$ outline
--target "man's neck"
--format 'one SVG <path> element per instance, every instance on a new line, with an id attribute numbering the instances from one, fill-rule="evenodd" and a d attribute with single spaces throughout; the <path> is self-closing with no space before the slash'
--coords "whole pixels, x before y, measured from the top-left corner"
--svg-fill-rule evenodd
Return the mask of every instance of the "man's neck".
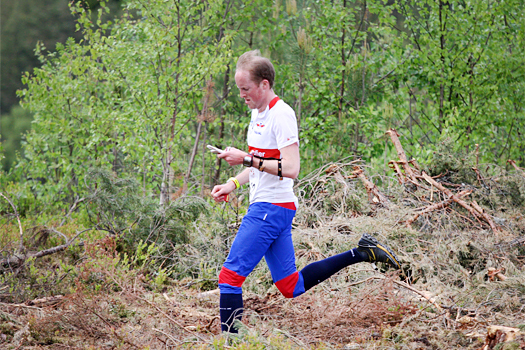
<path id="1" fill-rule="evenodd" d="M 267 95 L 265 99 L 265 102 L 262 107 L 258 109 L 259 113 L 261 113 L 265 111 L 269 105 L 272 100 L 276 97 L 277 97 L 273 90 L 269 90 Z"/>

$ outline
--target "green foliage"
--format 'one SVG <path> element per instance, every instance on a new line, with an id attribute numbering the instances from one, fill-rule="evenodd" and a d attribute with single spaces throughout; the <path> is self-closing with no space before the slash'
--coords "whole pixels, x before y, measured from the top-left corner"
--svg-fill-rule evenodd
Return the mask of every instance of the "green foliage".
<path id="1" fill-rule="evenodd" d="M 84 41 L 78 44 L 72 40 L 57 47 L 57 52 L 46 56 L 40 47 L 37 52 L 44 63 L 42 69 L 35 69 L 33 75 L 26 74 L 23 81 L 29 86 L 19 94 L 26 106 L 34 112 L 35 118 L 32 131 L 26 138 L 24 173 L 31 178 L 46 178 L 46 186 L 35 186 L 34 190 L 42 196 L 60 192 L 63 199 L 71 198 L 73 193 L 81 194 L 86 190 L 83 186 L 87 168 L 109 166 L 118 174 L 139 174 L 149 190 L 162 187 L 178 170 L 171 169 L 174 155 L 183 154 L 191 145 L 193 130 L 184 128 L 196 115 L 194 99 L 199 99 L 203 94 L 202 88 L 205 79 L 216 74 L 222 68 L 227 56 L 228 37 L 218 41 L 213 38 L 215 27 L 204 24 L 214 22 L 217 12 L 214 8 L 206 9 L 206 18 L 199 7 L 190 6 L 167 8 L 164 2 L 149 2 L 145 8 L 141 3 L 129 2 L 128 9 L 141 11 L 142 19 L 123 18 L 114 23 L 97 21 L 98 29 L 91 21 L 90 12 L 73 3 L 72 10 L 78 17 L 78 27 L 83 33 Z M 166 152 L 175 136 L 181 141 L 180 148 Z M 181 22 L 173 22 L 166 17 L 166 13 L 179 13 Z M 181 31 L 196 20 L 201 24 Z M 106 9 L 104 5 L 99 12 L 101 17 Z"/>
<path id="2" fill-rule="evenodd" d="M 9 114 L 2 115 L 0 119 L 0 140 L 2 145 L 4 156 L 6 158 L 1 159 L 2 166 L 3 170 L 7 172 L 16 162 L 17 154 L 21 149 L 22 136 L 29 130 L 31 126 L 32 116 L 29 112 L 18 106 L 13 108 Z"/>
<path id="3" fill-rule="evenodd" d="M 132 178 L 119 178 L 113 173 L 107 170 L 93 169 L 88 173 L 87 180 L 90 194 L 87 198 L 88 203 L 87 207 L 90 222 L 98 229 L 106 231 L 112 235 L 120 236 L 132 250 L 141 248 L 140 242 L 156 242 L 157 248 L 161 250 L 171 248 L 171 244 L 185 243 L 188 239 L 187 235 L 191 225 L 207 207 L 206 202 L 196 197 L 182 197 L 165 205 L 159 204 L 157 200 L 144 194 L 137 181 Z"/>
<path id="4" fill-rule="evenodd" d="M 0 273 L 0 285 L 8 287 L 4 296 L 5 300 L 12 302 L 18 303 L 43 297 L 43 296 L 64 295 L 73 292 L 74 288 L 73 280 L 75 276 L 74 270 L 75 268 L 74 264 L 75 250 L 74 249 L 61 256 L 61 260 L 53 264 L 51 258 L 40 259 L 28 258 L 25 262 L 21 269 L 5 270 Z"/>
<path id="5" fill-rule="evenodd" d="M 407 112 L 412 144 L 420 143 L 421 149 L 446 138 L 452 138 L 454 149 L 472 149 L 476 143 L 480 145 L 481 152 L 480 157 L 483 161 L 514 159 L 522 161 L 523 157 L 522 129 L 525 121 L 523 117 L 523 86 L 525 74 L 522 63 L 516 64 L 522 60 L 525 40 L 523 23 L 524 13 L 519 9 L 518 0 L 501 2 L 423 1 L 396 2 L 396 7 L 404 18 L 403 24 L 404 30 L 399 37 L 406 39 L 396 41 L 397 48 L 405 58 L 398 72 L 399 85 L 408 93 L 410 108 Z"/>
<path id="6" fill-rule="evenodd" d="M 164 204 L 177 190 L 193 192 L 200 182 L 201 192 L 218 180 L 214 158 L 205 152 L 204 142 L 245 148 L 245 132 L 248 120 L 244 105 L 234 92 L 233 69 L 235 57 L 251 48 L 259 48 L 274 61 L 277 72 L 275 92 L 298 111 L 304 174 L 330 161 L 336 161 L 349 155 L 358 155 L 377 165 L 379 160 L 395 157 L 391 144 L 383 142 L 383 132 L 392 127 L 398 129 L 408 154 L 427 164 L 438 143 L 449 138 L 454 149 L 472 150 L 476 143 L 480 145 L 479 160 L 485 162 L 510 157 L 520 162 L 523 152 L 523 68 L 523 14 L 517 1 L 476 3 L 469 7 L 460 2 L 406 2 L 391 4 L 378 0 L 369 1 L 277 2 L 266 0 L 235 4 L 218 0 L 211 0 L 197 4 L 185 1 L 175 3 L 130 1 L 126 3 L 126 15 L 107 21 L 108 6 L 102 2 L 96 14 L 78 4 L 71 5 L 82 41 L 70 40 L 48 55 L 40 45 L 36 52 L 43 65 L 22 78 L 28 88 L 19 92 L 22 102 L 35 116 L 32 130 L 27 136 L 23 159 L 14 178 L 45 179 L 46 183 L 31 182 L 31 190 L 38 201 L 68 203 L 86 194 L 85 178 L 87 168 L 108 167 L 119 177 L 136 179 L 147 196 L 158 196 Z M 206 81 L 214 82 L 214 97 L 203 111 Z M 201 167 L 188 167 L 197 135 L 197 156 L 201 158 Z"/>

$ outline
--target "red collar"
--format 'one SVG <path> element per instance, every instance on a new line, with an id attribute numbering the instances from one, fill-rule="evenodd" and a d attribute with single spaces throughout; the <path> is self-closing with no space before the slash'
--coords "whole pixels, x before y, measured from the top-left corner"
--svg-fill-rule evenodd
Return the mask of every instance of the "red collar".
<path id="1" fill-rule="evenodd" d="M 275 106 L 276 102 L 277 103 L 279 99 L 279 97 L 277 96 L 271 100 L 269 104 L 269 109 L 270 109 Z"/>

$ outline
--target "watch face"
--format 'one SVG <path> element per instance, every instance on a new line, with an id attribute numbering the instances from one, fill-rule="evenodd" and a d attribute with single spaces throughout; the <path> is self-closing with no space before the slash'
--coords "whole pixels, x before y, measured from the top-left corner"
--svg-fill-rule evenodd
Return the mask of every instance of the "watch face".
<path id="1" fill-rule="evenodd" d="M 252 166 L 252 160 L 253 160 L 252 156 L 248 155 L 249 156 L 245 156 L 243 160 L 243 166 L 250 167 Z"/>

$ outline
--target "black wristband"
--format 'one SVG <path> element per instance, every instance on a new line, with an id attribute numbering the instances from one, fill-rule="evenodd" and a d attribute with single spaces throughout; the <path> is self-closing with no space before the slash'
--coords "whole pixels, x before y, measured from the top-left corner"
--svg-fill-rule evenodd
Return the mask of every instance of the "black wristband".
<path id="1" fill-rule="evenodd" d="M 263 164 L 264 163 L 264 159 L 263 158 L 259 158 L 259 163 L 258 170 L 262 172 L 264 169 L 265 168 Z"/>

